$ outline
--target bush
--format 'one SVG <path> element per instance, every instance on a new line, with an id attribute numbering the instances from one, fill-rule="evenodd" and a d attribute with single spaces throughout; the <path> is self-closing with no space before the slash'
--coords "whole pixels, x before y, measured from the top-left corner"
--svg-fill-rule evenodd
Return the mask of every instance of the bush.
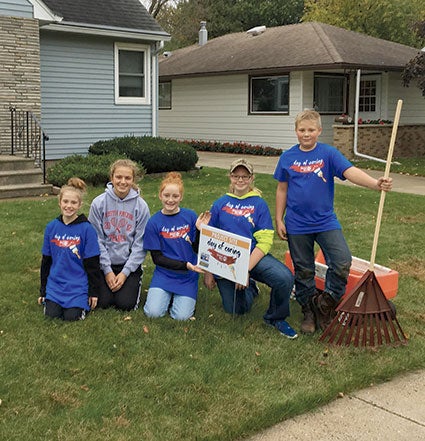
<path id="1" fill-rule="evenodd" d="M 237 142 L 229 143 L 231 142 L 208 141 L 195 140 L 178 141 L 181 143 L 192 146 L 195 150 L 202 151 L 228 153 L 257 155 L 268 156 L 280 156 L 282 149 L 249 144 L 245 142 Z"/>
<path id="2" fill-rule="evenodd" d="M 95 186 L 104 185 L 109 181 L 109 172 L 111 164 L 116 160 L 126 156 L 122 154 L 113 153 L 111 154 L 99 156 L 90 154 L 86 156 L 76 155 L 72 155 L 59 161 L 47 170 L 47 178 L 50 183 L 57 186 L 61 186 L 67 183 L 70 177 L 76 176 L 84 180 L 88 184 Z M 141 164 L 138 164 L 142 175 L 146 173 Z"/>
<path id="3" fill-rule="evenodd" d="M 170 139 L 146 136 L 142 137 L 128 136 L 108 140 L 98 141 L 89 147 L 89 152 L 94 155 L 103 155 L 109 153 L 125 154 L 129 158 L 139 163 L 142 163 L 147 173 L 152 173 L 172 171 L 186 171 L 194 169 L 198 159 L 197 153 L 193 147 Z"/>

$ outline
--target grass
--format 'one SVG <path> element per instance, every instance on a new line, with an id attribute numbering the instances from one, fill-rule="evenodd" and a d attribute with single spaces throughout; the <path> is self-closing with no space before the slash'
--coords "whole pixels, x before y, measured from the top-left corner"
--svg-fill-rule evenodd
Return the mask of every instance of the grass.
<path id="1" fill-rule="evenodd" d="M 416 157 L 412 158 L 393 158 L 390 171 L 396 173 L 405 174 L 415 176 L 425 176 L 425 157 Z M 361 168 L 368 169 L 385 171 L 385 163 L 383 163 L 371 160 L 361 159 L 356 160 L 352 160 L 353 164 Z"/>
<path id="2" fill-rule="evenodd" d="M 241 439 L 282 420 L 313 409 L 332 400 L 341 392 L 346 393 L 391 378 L 400 373 L 425 368 L 425 345 L 423 293 L 425 288 L 425 251 L 423 245 L 423 232 L 425 227 L 424 198 L 420 196 L 392 193 L 387 194 L 376 262 L 400 271 L 399 291 L 395 300 L 399 321 L 410 339 L 407 346 L 366 349 L 327 347 L 318 341 L 319 334 L 290 341 L 262 324 L 262 315 L 267 307 L 268 293 L 266 287 L 260 286 L 260 296 L 249 315 L 233 319 L 222 312 L 218 291 L 208 293 L 201 284 L 195 320 L 182 323 L 168 319 L 148 320 L 140 309 L 126 314 L 113 311 L 95 311 L 84 322 L 68 323 L 46 320 L 36 302 L 38 296 L 40 252 L 44 228 L 47 222 L 58 214 L 57 199 L 51 198 L 0 202 L 4 223 L 1 230 L 0 329 L 0 431 L 2 438 L 11 441 L 26 439 L 71 441 L 122 440 L 215 440 L 220 441 Z M 337 185 L 336 209 L 353 254 L 369 260 L 379 197 L 378 192 Z M 204 168 L 198 173 L 184 175 L 186 191 L 183 205 L 201 211 L 226 190 L 225 170 Z M 157 193 L 160 177 L 147 177 L 142 182 L 143 194 L 153 212 L 160 208 Z M 256 181 L 273 213 L 275 182 L 270 175 L 258 175 Z M 149 257 L 145 264 L 142 305 L 153 268 Z M 290 322 L 297 330 L 301 316 L 300 307 L 293 301 Z M 276 238 L 272 254 L 282 260 L 287 247 Z M 91 188 L 83 211 L 87 214 L 89 202 L 103 188 Z"/>

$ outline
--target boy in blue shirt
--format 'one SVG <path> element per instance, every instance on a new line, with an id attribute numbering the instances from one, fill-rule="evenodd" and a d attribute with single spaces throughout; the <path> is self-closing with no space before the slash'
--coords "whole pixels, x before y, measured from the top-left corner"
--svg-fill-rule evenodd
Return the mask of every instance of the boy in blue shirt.
<path id="1" fill-rule="evenodd" d="M 317 141 L 322 131 L 320 114 L 313 110 L 306 110 L 297 115 L 295 122 L 295 130 L 299 142 L 281 155 L 273 176 L 278 182 L 276 193 L 276 230 L 281 240 L 287 240 L 295 270 L 295 279 L 296 299 L 302 308 L 303 316 L 301 331 L 307 334 L 315 333 L 317 323 L 323 331 L 329 324 L 335 315 L 335 308 L 344 294 L 351 265 L 351 254 L 341 230 L 341 226 L 334 211 L 334 176 L 342 180 L 348 179 L 352 183 L 371 189 L 389 191 L 392 187 L 392 179 L 382 177 L 376 180 L 350 163 L 336 148 Z M 314 246 L 315 242 L 321 247 L 328 267 L 324 292 L 316 295 Z M 285 214 L 285 224 L 282 218 Z"/>

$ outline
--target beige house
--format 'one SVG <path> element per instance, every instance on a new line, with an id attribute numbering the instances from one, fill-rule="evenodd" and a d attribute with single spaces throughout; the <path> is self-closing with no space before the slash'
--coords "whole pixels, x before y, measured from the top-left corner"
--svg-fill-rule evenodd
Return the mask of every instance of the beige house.
<path id="1" fill-rule="evenodd" d="M 296 142 L 293 128 L 295 115 L 306 108 L 315 108 L 321 113 L 323 121 L 322 142 L 334 143 L 335 118 L 343 113 L 366 120 L 393 120 L 398 99 L 404 100 L 400 123 L 413 129 L 425 148 L 425 101 L 415 84 L 408 88 L 402 87 L 401 76 L 405 64 L 419 53 L 417 49 L 317 22 L 306 23 L 271 28 L 259 27 L 247 32 L 230 34 L 168 53 L 162 54 L 159 64 L 160 85 L 159 100 L 159 136 L 183 139 L 196 139 L 234 142 L 239 141 L 286 149 Z"/>

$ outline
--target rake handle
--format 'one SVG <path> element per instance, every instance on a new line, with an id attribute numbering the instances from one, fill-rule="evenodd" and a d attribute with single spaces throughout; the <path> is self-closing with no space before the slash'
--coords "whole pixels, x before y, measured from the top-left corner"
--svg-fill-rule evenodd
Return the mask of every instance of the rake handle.
<path id="1" fill-rule="evenodd" d="M 388 178 L 390 170 L 394 148 L 395 144 L 401 111 L 403 101 L 400 99 L 397 104 L 389 147 L 384 174 L 384 178 Z M 380 200 L 379 204 L 377 217 L 374 236 L 370 261 L 369 271 L 373 271 L 375 262 L 377 246 L 379 235 L 382 218 L 383 209 L 385 200 L 386 192 L 381 190 Z"/>

